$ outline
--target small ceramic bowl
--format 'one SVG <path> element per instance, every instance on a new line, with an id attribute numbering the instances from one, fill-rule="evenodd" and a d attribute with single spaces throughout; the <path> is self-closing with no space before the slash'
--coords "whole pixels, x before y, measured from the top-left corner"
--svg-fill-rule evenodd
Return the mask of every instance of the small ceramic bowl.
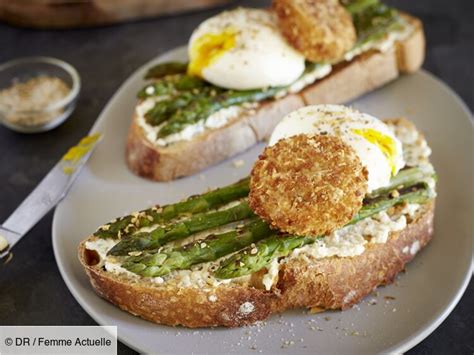
<path id="1" fill-rule="evenodd" d="M 59 78 L 69 87 L 69 91 L 66 96 L 59 100 L 51 102 L 44 108 L 37 110 L 23 110 L 0 105 L 0 122 L 7 127 L 15 131 L 25 133 L 34 133 L 47 131 L 56 127 L 65 121 L 71 114 L 75 108 L 81 85 L 79 74 L 74 67 L 67 63 L 58 59 L 47 57 L 28 57 L 12 60 L 0 65 L 0 91 L 6 89 L 19 82 L 24 82 L 36 77 L 43 76 Z M 40 123 L 31 123 L 36 121 Z"/>

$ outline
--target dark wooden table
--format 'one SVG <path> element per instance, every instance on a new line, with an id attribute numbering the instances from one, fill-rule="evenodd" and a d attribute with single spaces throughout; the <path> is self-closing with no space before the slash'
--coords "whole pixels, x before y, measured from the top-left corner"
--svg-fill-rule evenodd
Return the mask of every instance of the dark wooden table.
<path id="1" fill-rule="evenodd" d="M 5 219 L 51 168 L 69 146 L 85 135 L 110 97 L 124 80 L 140 65 L 167 50 L 185 43 L 193 29 L 202 21 L 218 11 L 214 10 L 104 28 L 64 31 L 33 31 L 0 25 L 0 62 L 22 56 L 39 55 L 54 56 L 65 60 L 77 68 L 82 78 L 83 86 L 77 109 L 67 122 L 52 132 L 35 135 L 19 135 L 0 126 L 0 222 Z M 70 294 L 58 271 L 54 258 L 51 243 L 51 212 L 15 247 L 15 258 L 0 274 L 0 325 L 91 325 L 95 324 Z M 441 78 L 459 94 L 472 111 L 474 107 L 474 1 L 470 0 L 420 0 L 416 1 L 389 1 L 395 5 L 421 18 L 424 22 L 428 43 L 427 59 L 424 68 Z M 438 329 L 410 352 L 414 354 L 472 354 L 474 350 L 474 286 L 472 280 L 467 291 L 455 309 Z M 266 1 L 236 3 L 254 6 L 268 5 Z M 134 353 L 121 343 L 119 349 L 120 353 Z"/>

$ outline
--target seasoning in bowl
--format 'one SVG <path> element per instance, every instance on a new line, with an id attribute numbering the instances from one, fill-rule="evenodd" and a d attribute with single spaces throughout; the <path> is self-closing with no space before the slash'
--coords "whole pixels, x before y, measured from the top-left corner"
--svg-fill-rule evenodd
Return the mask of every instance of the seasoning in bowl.
<path id="1" fill-rule="evenodd" d="M 0 123 L 12 130 L 23 133 L 34 133 L 48 131 L 58 126 L 66 120 L 75 109 L 81 85 L 81 81 L 77 70 L 69 64 L 59 59 L 48 57 L 25 57 L 11 60 L 0 65 Z"/>
<path id="2" fill-rule="evenodd" d="M 22 82 L 14 81 L 11 86 L 0 91 L 0 108 L 6 113 L 4 119 L 13 124 L 27 126 L 34 126 L 43 125 L 53 120 L 64 112 L 64 107 L 60 106 L 55 108 L 55 104 L 67 97 L 71 89 L 61 78 L 51 76 L 41 75 Z M 53 109 L 48 110 L 49 106 Z"/>

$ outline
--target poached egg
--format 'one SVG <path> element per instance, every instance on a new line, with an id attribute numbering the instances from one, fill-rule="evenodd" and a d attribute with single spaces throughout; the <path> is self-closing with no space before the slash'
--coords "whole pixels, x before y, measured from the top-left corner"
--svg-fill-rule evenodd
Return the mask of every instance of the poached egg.
<path id="1" fill-rule="evenodd" d="M 300 134 L 317 135 L 324 134 L 340 136 L 344 142 L 352 147 L 368 171 L 368 193 L 388 185 L 392 176 L 396 175 L 405 164 L 401 142 L 396 138 L 387 125 L 375 117 L 341 105 L 314 105 L 301 108 L 285 116 L 272 133 L 269 144 L 273 145 L 279 140 Z"/>
<path id="2" fill-rule="evenodd" d="M 288 43 L 279 31 L 275 15 L 269 11 L 261 9 L 237 8 L 238 9 L 223 12 L 203 22 L 193 33 L 189 41 L 188 52 L 190 60 L 188 70 L 188 74 L 200 77 L 217 86 L 230 89 L 243 90 L 289 85 L 300 77 L 305 67 L 305 58 Z"/>

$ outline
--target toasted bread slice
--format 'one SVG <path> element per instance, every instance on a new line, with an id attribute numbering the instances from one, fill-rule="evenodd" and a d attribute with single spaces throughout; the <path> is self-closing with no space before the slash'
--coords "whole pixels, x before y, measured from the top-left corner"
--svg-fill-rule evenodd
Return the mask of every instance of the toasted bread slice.
<path id="1" fill-rule="evenodd" d="M 403 15 L 413 25 L 414 30 L 409 37 L 402 41 L 397 42 L 393 48 L 385 52 L 381 52 L 373 50 L 365 53 L 348 62 L 337 65 L 329 75 L 306 88 L 298 94 L 289 95 L 283 98 L 265 102 L 256 109 L 254 113 L 242 115 L 220 128 L 208 130 L 190 140 L 178 142 L 165 147 L 159 146 L 148 140 L 142 127 L 138 123 L 136 114 L 133 118 L 126 143 L 126 160 L 129 167 L 136 174 L 156 181 L 169 181 L 179 177 L 191 175 L 203 169 L 249 148 L 258 142 L 267 139 L 279 121 L 288 113 L 306 105 L 330 103 L 343 103 L 367 93 L 395 79 L 402 73 L 410 73 L 418 70 L 424 60 L 425 40 L 421 21 L 408 15 Z"/>
<path id="2" fill-rule="evenodd" d="M 116 269 L 119 260 L 104 257 L 106 250 L 99 251 L 93 243 L 98 237 L 90 236 L 79 245 L 79 258 L 93 287 L 100 296 L 130 313 L 157 323 L 175 326 L 200 327 L 221 326 L 234 327 L 252 323 L 287 309 L 302 307 L 321 309 L 346 309 L 358 302 L 378 286 L 392 282 L 397 274 L 431 239 L 433 232 L 433 222 L 435 202 L 434 198 L 422 205 L 394 207 L 386 212 L 390 217 L 404 215 L 407 223 L 400 229 L 392 229 L 386 241 L 366 243 L 360 254 L 345 257 L 329 256 L 300 250 L 282 259 L 275 259 L 277 268 L 270 266 L 243 278 L 237 278 L 227 282 L 214 278 L 210 265 L 198 264 L 194 271 L 180 271 L 163 278 L 140 277 L 123 269 Z M 423 136 L 409 120 L 402 118 L 395 118 L 386 121 L 403 145 L 407 164 L 411 167 L 429 165 L 430 148 Z M 107 260 L 116 266 L 107 267 Z M 183 244 L 190 242 L 183 239 Z"/>
<path id="3" fill-rule="evenodd" d="M 281 264 L 277 281 L 269 291 L 253 286 L 252 279 L 246 284 L 221 284 L 212 288 L 182 287 L 172 283 L 157 284 L 143 279 L 135 280 L 124 275 L 107 272 L 97 264 L 97 254 L 87 249 L 85 245 L 90 238 L 82 242 L 79 247 L 79 257 L 94 289 L 100 296 L 132 314 L 157 323 L 175 326 L 180 325 L 188 327 L 209 327 L 218 326 L 235 327 L 253 323 L 266 318 L 270 315 L 291 308 L 346 309 L 357 303 L 379 285 L 392 283 L 395 277 L 416 254 L 423 247 L 430 241 L 433 231 L 434 200 L 420 208 L 403 230 L 391 233 L 387 242 L 383 244 L 369 244 L 363 254 L 353 257 L 333 257 L 311 260 L 296 258 Z"/>

